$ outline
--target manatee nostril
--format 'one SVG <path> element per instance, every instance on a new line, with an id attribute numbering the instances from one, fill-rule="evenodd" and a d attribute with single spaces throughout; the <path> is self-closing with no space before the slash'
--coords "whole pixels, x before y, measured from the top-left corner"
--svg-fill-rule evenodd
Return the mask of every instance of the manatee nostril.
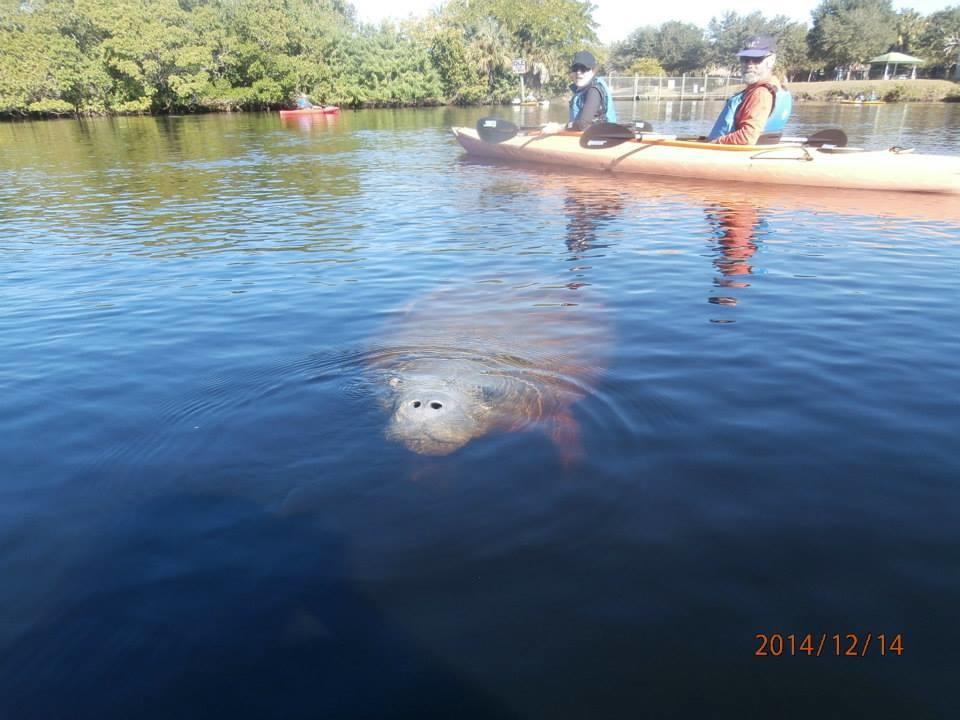
<path id="1" fill-rule="evenodd" d="M 421 401 L 417 400 L 411 403 L 414 408 L 420 408 L 422 404 Z"/>
<path id="2" fill-rule="evenodd" d="M 437 401 L 433 401 L 430 403 L 430 407 L 435 410 L 439 410 L 443 407 L 442 403 L 441 403 Z"/>

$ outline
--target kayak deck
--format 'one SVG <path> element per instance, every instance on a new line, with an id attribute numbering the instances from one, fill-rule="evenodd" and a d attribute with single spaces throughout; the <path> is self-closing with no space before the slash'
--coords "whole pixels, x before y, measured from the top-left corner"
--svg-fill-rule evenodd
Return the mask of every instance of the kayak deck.
<path id="1" fill-rule="evenodd" d="M 517 136 L 500 143 L 485 142 L 473 128 L 454 127 L 451 131 L 469 155 L 513 161 L 544 163 L 574 168 L 686 178 L 782 185 L 796 185 L 904 192 L 922 192 L 960 194 L 960 157 L 916 154 L 894 150 L 860 151 L 844 148 L 813 148 L 794 143 L 762 146 L 736 146 L 684 141 L 662 136 L 645 135 L 612 147 L 585 149 L 580 146 L 580 133 L 565 132 L 549 135 L 538 133 Z"/>

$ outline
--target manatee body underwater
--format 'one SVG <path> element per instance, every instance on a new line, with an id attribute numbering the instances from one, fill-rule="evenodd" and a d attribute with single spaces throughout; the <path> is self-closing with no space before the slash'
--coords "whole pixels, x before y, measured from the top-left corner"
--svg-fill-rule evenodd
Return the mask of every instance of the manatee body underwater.
<path id="1" fill-rule="evenodd" d="M 601 306 L 588 302 L 590 288 L 518 283 L 500 280 L 455 285 L 426 294 L 392 317 L 368 360 L 383 389 L 383 404 L 390 415 L 385 432 L 386 437 L 421 455 L 444 456 L 493 431 L 543 430 L 556 442 L 565 461 L 574 459 L 579 452 L 579 431 L 570 406 L 590 393 L 601 372 L 610 337 L 607 313 Z"/>

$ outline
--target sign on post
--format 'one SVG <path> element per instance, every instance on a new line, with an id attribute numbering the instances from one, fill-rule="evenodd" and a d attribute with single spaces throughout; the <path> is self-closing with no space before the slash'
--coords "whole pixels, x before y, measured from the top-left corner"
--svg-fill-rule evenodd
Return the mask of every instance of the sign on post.
<path id="1" fill-rule="evenodd" d="M 514 73 L 519 74 L 526 74 L 526 64 L 524 59 L 518 59 L 513 59 L 512 68 Z"/>

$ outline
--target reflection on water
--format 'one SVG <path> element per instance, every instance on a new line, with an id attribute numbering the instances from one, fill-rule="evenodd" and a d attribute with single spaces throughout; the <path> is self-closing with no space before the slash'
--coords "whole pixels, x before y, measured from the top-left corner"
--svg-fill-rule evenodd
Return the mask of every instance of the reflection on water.
<path id="1" fill-rule="evenodd" d="M 739 289 L 750 287 L 745 277 L 752 273 L 751 259 L 757 251 L 758 243 L 757 235 L 762 233 L 762 221 L 756 208 L 746 203 L 741 203 L 729 206 L 718 206 L 705 209 L 706 218 L 712 229 L 718 248 L 718 253 L 713 262 L 721 276 L 715 280 L 715 285 L 720 288 Z M 723 305 L 737 305 L 737 298 L 729 295 L 715 295 L 708 298 L 711 303 Z"/>
<path id="2" fill-rule="evenodd" d="M 317 113 L 313 114 L 288 116 L 281 116 L 280 120 L 283 125 L 287 127 L 295 127 L 302 132 L 311 133 L 322 133 L 329 132 L 337 123 L 340 117 L 339 113 L 328 114 L 326 113 Z"/>
<path id="3" fill-rule="evenodd" d="M 623 211 L 624 201 L 619 190 L 601 186 L 587 189 L 578 188 L 568 191 L 564 198 L 564 212 L 567 218 L 566 241 L 567 248 L 576 260 L 580 254 L 589 250 L 605 247 L 596 240 L 599 232 Z"/>

